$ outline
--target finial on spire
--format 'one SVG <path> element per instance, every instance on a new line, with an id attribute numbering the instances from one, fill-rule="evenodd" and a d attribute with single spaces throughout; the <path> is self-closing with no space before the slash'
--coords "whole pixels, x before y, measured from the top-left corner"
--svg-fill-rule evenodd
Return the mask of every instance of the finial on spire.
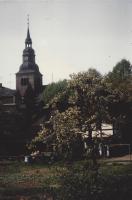
<path id="1" fill-rule="evenodd" d="M 29 13 L 27 16 L 27 25 L 29 29 Z"/>

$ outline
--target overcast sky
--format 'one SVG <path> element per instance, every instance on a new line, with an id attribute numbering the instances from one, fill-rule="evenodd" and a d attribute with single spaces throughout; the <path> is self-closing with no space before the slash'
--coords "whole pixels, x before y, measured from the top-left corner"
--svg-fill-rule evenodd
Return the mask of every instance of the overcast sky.
<path id="1" fill-rule="evenodd" d="M 4 86 L 8 87 L 15 88 L 15 73 L 17 73 L 22 62 L 22 52 L 24 48 L 24 42 L 26 37 L 27 27 L 27 14 L 30 14 L 30 32 L 33 43 L 33 47 L 36 54 L 36 63 L 39 65 L 40 71 L 43 75 L 43 84 L 46 84 L 52 81 L 52 72 L 53 74 L 53 80 L 57 81 L 61 79 L 68 78 L 70 73 L 84 71 L 91 67 L 95 68 L 104 74 L 111 70 L 116 63 L 122 59 L 125 58 L 132 62 L 132 0 L 0 0 L 0 82 L 2 82 Z"/>

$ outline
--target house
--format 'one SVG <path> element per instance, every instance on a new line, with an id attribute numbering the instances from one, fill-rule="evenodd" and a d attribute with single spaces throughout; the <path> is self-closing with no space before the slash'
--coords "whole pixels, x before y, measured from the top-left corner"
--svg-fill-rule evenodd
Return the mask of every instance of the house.
<path id="1" fill-rule="evenodd" d="M 5 111 L 9 111 L 16 108 L 16 100 L 15 102 L 16 96 L 16 91 L 5 87 L 1 84 L 3 83 L 0 83 L 0 104 Z"/>

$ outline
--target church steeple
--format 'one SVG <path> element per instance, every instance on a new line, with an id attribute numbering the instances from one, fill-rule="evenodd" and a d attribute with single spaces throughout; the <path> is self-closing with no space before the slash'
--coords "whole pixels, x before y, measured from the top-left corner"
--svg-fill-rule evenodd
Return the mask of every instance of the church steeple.
<path id="1" fill-rule="evenodd" d="M 26 95 L 26 91 L 30 85 L 32 88 L 35 94 L 36 95 L 40 93 L 42 89 L 42 75 L 39 70 L 39 68 L 35 61 L 35 53 L 33 48 L 32 47 L 32 40 L 30 36 L 29 25 L 29 15 L 28 17 L 28 21 L 27 26 L 28 24 L 27 31 L 27 36 L 25 42 L 25 48 L 23 51 L 23 56 L 22 54 L 23 60 L 22 58 L 22 63 L 20 66 L 19 71 L 20 72 L 16 73 L 16 90 L 19 91 L 20 95 L 24 97 L 25 93 Z"/>
<path id="2" fill-rule="evenodd" d="M 28 14 L 27 23 L 27 38 L 25 40 L 25 48 L 28 47 L 32 47 L 32 40 L 30 36 L 29 25 L 29 16 Z"/>

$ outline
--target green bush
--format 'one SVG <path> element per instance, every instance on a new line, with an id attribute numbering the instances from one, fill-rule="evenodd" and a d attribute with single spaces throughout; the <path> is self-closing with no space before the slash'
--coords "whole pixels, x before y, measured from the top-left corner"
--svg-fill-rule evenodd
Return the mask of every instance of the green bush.
<path id="1" fill-rule="evenodd" d="M 127 176 L 123 175 L 117 175 L 109 174 L 111 175 L 99 174 L 98 172 L 98 168 L 94 168 L 86 162 L 83 166 L 73 167 L 72 166 L 67 169 L 67 172 L 63 173 L 63 174 L 60 178 L 60 191 L 59 191 L 57 200 L 112 200 L 131 200 L 132 198 L 132 177 L 131 175 Z"/>
<path id="2" fill-rule="evenodd" d="M 85 200 L 90 199 L 93 195 L 96 196 L 96 191 L 94 187 L 96 185 L 96 181 L 98 172 L 97 170 L 92 170 L 91 166 L 92 166 L 91 162 L 87 162 L 87 161 L 81 166 L 79 165 L 75 167 L 69 166 L 66 172 L 64 172 L 60 178 L 60 190 L 58 194 L 58 200 Z"/>

